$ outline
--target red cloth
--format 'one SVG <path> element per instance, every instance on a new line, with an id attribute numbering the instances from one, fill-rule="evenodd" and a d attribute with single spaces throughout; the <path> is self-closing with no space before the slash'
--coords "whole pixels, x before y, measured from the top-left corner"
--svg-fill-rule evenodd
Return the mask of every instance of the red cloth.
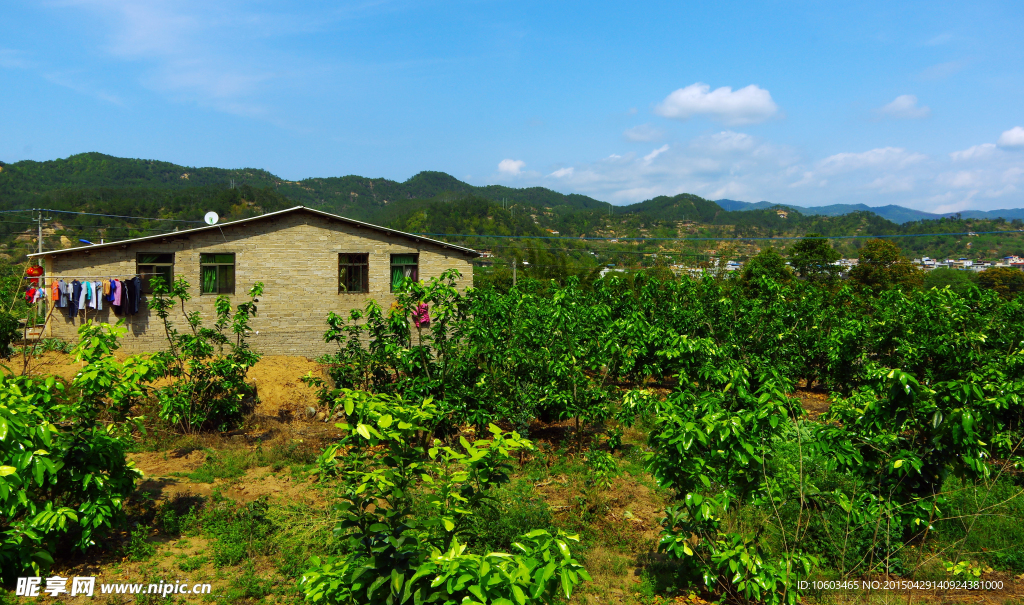
<path id="1" fill-rule="evenodd" d="M 26 291 L 26 293 L 25 298 L 27 302 L 31 303 L 34 297 L 36 289 L 31 287 Z"/>

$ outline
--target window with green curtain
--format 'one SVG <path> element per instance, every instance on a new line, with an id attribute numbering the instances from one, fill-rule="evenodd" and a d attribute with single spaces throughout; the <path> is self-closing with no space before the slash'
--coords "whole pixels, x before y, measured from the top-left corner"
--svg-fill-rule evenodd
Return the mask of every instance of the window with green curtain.
<path id="1" fill-rule="evenodd" d="M 204 253 L 200 254 L 201 294 L 233 294 L 235 287 L 235 253 Z"/>
<path id="2" fill-rule="evenodd" d="M 418 280 L 418 254 L 393 254 L 391 257 L 391 291 L 395 291 L 399 289 L 404 279 Z"/>

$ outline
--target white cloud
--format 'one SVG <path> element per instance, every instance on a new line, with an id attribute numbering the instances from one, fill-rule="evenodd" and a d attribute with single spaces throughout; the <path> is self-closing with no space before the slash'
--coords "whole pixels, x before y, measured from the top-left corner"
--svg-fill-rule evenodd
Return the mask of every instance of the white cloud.
<path id="1" fill-rule="evenodd" d="M 867 188 L 876 189 L 882 192 L 903 192 L 910 191 L 914 188 L 915 180 L 911 175 L 900 176 L 889 174 L 877 178 L 866 185 Z"/>
<path id="2" fill-rule="evenodd" d="M 967 149 L 950 153 L 950 157 L 955 161 L 966 161 L 990 157 L 996 150 L 996 145 L 991 143 L 987 143 L 973 146 Z"/>
<path id="3" fill-rule="evenodd" d="M 24 52 L 12 49 L 0 49 L 0 68 L 15 69 L 27 69 L 35 66 L 34 62 L 27 59 Z"/>
<path id="4" fill-rule="evenodd" d="M 748 134 L 731 131 L 724 131 L 711 135 L 700 136 L 691 143 L 692 148 L 712 153 L 726 153 L 740 151 L 748 151 L 754 148 L 756 144 L 756 139 Z"/>
<path id="5" fill-rule="evenodd" d="M 955 172 L 941 174 L 935 179 L 938 183 L 946 187 L 954 189 L 965 189 L 978 187 L 983 184 L 981 171 L 960 170 Z"/>
<path id="6" fill-rule="evenodd" d="M 655 113 L 664 117 L 685 120 L 695 115 L 706 115 L 730 125 L 749 124 L 763 122 L 777 115 L 779 109 L 768 91 L 755 85 L 750 85 L 735 91 L 730 87 L 721 87 L 712 91 L 709 85 L 699 82 L 672 92 L 655 108 Z"/>
<path id="7" fill-rule="evenodd" d="M 892 118 L 909 119 L 918 119 L 928 117 L 931 111 L 928 106 L 918 106 L 918 98 L 914 95 L 901 95 L 877 111 L 881 114 Z"/>
<path id="8" fill-rule="evenodd" d="M 79 93 L 85 95 L 117 105 L 123 106 L 124 104 L 121 98 L 115 95 L 100 89 L 95 86 L 84 81 L 79 74 L 58 72 L 43 74 L 44 79 L 52 83 L 69 89 Z"/>
<path id="9" fill-rule="evenodd" d="M 652 151 L 647 155 L 643 159 L 646 163 L 651 161 L 669 149 L 669 145 L 666 144 Z"/>
<path id="10" fill-rule="evenodd" d="M 1008 148 L 1020 148 L 1024 147 L 1024 128 L 1017 126 L 1002 133 L 997 142 L 999 147 Z"/>
<path id="11" fill-rule="evenodd" d="M 504 159 L 498 163 L 498 171 L 501 173 L 512 176 L 516 176 L 520 174 L 525 166 L 525 162 L 520 160 Z"/>
<path id="12" fill-rule="evenodd" d="M 945 44 L 952 40 L 953 36 L 949 33 L 943 33 L 935 36 L 925 42 L 924 45 L 929 46 L 936 46 Z"/>
<path id="13" fill-rule="evenodd" d="M 865 168 L 876 167 L 901 168 L 913 163 L 926 159 L 925 155 L 909 152 L 901 148 L 886 147 L 873 149 L 865 152 L 855 153 L 846 152 L 832 155 L 819 162 L 819 169 L 823 172 L 831 174 L 846 172 Z"/>
<path id="14" fill-rule="evenodd" d="M 623 132 L 623 136 L 630 141 L 639 142 L 652 142 L 660 140 L 664 135 L 663 131 L 647 123 L 630 128 Z"/>
<path id="15" fill-rule="evenodd" d="M 870 206 L 894 204 L 926 211 L 1024 207 L 1024 154 L 1002 150 L 993 142 L 931 156 L 903 147 L 888 147 L 836 153 L 820 158 L 802 156 L 797 150 L 731 129 L 703 134 L 687 140 L 668 142 L 646 154 L 634 152 L 608 155 L 542 175 L 522 168 L 516 182 L 585 194 L 614 203 L 634 203 L 657 196 L 691 193 L 710 199 L 761 200 L 803 206 L 864 203 Z M 1024 141 L 1024 128 L 1008 130 L 1000 142 L 1012 145 L 1020 136 Z"/>
<path id="16" fill-rule="evenodd" d="M 278 37 L 319 31 L 338 17 L 339 9 L 333 12 L 293 7 L 286 13 L 266 3 L 221 3 L 196 0 L 62 0 L 56 5 L 80 10 L 80 20 L 93 36 L 97 31 L 102 40 L 98 50 L 116 60 L 139 65 L 137 80 L 139 84 L 176 102 L 193 103 L 227 113 L 263 119 L 292 129 L 270 103 L 280 103 L 276 92 L 296 88 L 302 77 L 308 84 L 314 71 L 323 81 L 323 69 L 310 54 L 302 55 L 269 42 Z"/>
<path id="17" fill-rule="evenodd" d="M 959 72 L 967 65 L 967 61 L 958 60 L 937 64 L 929 67 L 922 71 L 918 78 L 924 80 L 932 81 L 945 79 Z"/>

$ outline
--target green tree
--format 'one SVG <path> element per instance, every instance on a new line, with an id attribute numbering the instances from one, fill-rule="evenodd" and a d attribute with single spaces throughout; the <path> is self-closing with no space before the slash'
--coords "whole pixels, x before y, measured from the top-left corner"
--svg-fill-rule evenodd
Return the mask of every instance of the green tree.
<path id="1" fill-rule="evenodd" d="M 906 257 L 902 256 L 901 249 L 891 241 L 880 239 L 874 239 L 869 241 L 861 248 L 858 265 L 850 271 L 850 277 L 854 282 L 878 292 L 893 287 L 919 287 L 923 282 L 922 271 L 918 270 Z"/>
<path id="2" fill-rule="evenodd" d="M 830 244 L 828 240 L 817 233 L 809 233 L 806 237 L 792 247 L 789 257 L 791 265 L 802 277 L 810 281 L 818 282 L 835 279 L 838 275 L 839 269 L 833 263 L 841 258 L 841 254 Z"/>
<path id="3" fill-rule="evenodd" d="M 770 246 L 761 251 L 747 262 L 743 270 L 742 279 L 746 286 L 754 286 L 761 277 L 767 277 L 779 282 L 784 283 L 791 280 L 792 274 L 786 265 L 786 261 L 776 249 Z"/>
<path id="4" fill-rule="evenodd" d="M 978 282 L 978 274 L 970 271 L 964 271 L 946 268 L 939 268 L 928 272 L 924 277 L 924 285 L 925 289 L 929 289 L 936 288 L 941 289 L 948 286 L 953 291 L 961 295 L 975 286 Z"/>
<path id="5" fill-rule="evenodd" d="M 1010 299 L 1014 298 L 1024 291 L 1024 271 L 1017 269 L 1006 267 L 993 267 L 981 272 L 978 276 L 978 284 L 986 289 L 990 289 L 996 292 L 1005 299 Z"/>

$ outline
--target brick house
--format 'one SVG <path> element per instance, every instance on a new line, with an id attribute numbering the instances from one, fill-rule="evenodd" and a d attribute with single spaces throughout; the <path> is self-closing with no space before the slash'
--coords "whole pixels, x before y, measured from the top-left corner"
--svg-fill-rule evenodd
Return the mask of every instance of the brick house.
<path id="1" fill-rule="evenodd" d="M 172 279 L 185 278 L 193 287 L 189 310 L 200 310 L 208 326 L 213 321 L 215 300 L 219 294 L 228 295 L 234 305 L 244 301 L 251 285 L 259 280 L 266 286 L 251 327 L 258 332 L 249 340 L 255 350 L 272 355 L 315 356 L 332 350 L 322 340 L 326 317 L 330 310 L 347 315 L 352 308 L 364 308 L 370 298 L 387 308 L 394 301 L 393 284 L 398 278 L 430 279 L 453 267 L 461 273 L 460 290 L 472 285 L 472 259 L 481 255 L 473 250 L 300 206 L 251 218 L 166 234 L 29 255 L 43 258 L 47 285 L 58 279 L 88 281 L 141 278 L 144 295 L 137 314 L 123 317 L 130 332 L 122 339 L 122 349 L 129 352 L 155 351 L 167 346 L 162 321 L 146 307 L 150 276 L 159 275 Z M 102 310 L 85 309 L 70 317 L 50 299 L 51 312 L 42 336 L 71 341 L 77 340 L 77 328 L 85 321 L 116 323 L 118 319 L 108 302 Z M 188 329 L 182 316 L 174 321 L 179 330 Z"/>

